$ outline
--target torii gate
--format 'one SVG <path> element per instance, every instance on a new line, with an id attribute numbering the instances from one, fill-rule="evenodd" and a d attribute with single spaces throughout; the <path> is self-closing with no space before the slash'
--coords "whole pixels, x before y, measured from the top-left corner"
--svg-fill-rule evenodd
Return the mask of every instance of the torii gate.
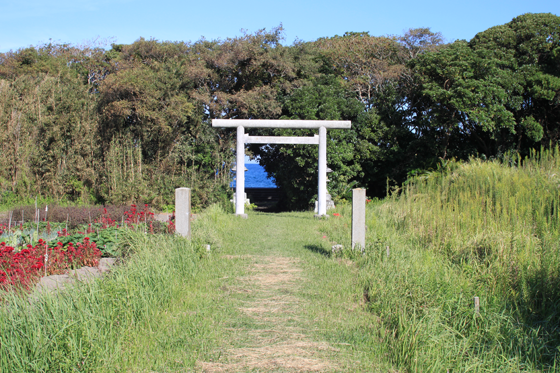
<path id="1" fill-rule="evenodd" d="M 245 178 L 244 174 L 245 144 L 310 144 L 319 145 L 318 158 L 318 216 L 326 216 L 327 172 L 327 128 L 334 129 L 347 129 L 351 128 L 351 121 L 297 120 L 254 120 L 232 119 L 212 119 L 212 127 L 230 128 L 237 127 L 236 182 L 235 210 L 237 215 L 245 216 L 244 212 L 245 194 Z M 319 135 L 315 135 L 311 137 L 267 136 L 250 136 L 244 132 L 244 128 L 269 128 L 304 129 L 319 129 Z"/>

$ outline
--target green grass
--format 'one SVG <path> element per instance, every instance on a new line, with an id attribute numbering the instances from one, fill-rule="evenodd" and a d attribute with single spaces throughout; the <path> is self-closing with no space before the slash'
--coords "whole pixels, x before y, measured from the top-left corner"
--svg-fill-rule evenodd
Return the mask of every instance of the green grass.
<path id="1" fill-rule="evenodd" d="M 289 312 L 275 316 L 280 320 L 273 323 L 260 322 L 239 313 L 232 314 L 226 325 L 234 330 L 233 335 L 227 341 L 239 340 L 239 336 L 252 330 L 294 328 L 314 341 L 324 341 L 337 350 L 328 351 L 321 355 L 323 360 L 336 362 L 335 371 L 388 371 L 392 366 L 380 358 L 382 350 L 380 345 L 372 338 L 370 331 L 376 320 L 375 316 L 365 311 L 362 300 L 362 289 L 357 279 L 357 269 L 352 263 L 339 261 L 330 257 L 330 241 L 324 238 L 318 229 L 321 222 L 313 218 L 313 213 L 284 213 L 280 214 L 250 213 L 248 220 L 238 220 L 234 229 L 228 233 L 229 243 L 222 252 L 227 255 L 250 256 L 244 259 L 238 259 L 237 263 L 249 268 L 253 262 L 260 265 L 278 257 L 293 259 L 297 261 L 301 278 L 286 289 L 279 289 L 277 296 L 294 298 L 295 306 L 289 308 Z M 259 304 L 263 299 L 262 294 L 255 290 L 259 285 L 243 285 L 252 291 L 236 293 L 228 298 L 234 305 Z M 238 281 L 234 276 L 220 282 L 221 286 L 225 286 L 229 288 L 239 286 Z M 230 349 L 251 345 L 250 341 L 226 345 Z M 272 371 L 285 371 L 280 369 Z"/>
<path id="2" fill-rule="evenodd" d="M 450 164 L 447 171 L 434 173 L 415 179 L 397 195 L 368 205 L 366 254 L 362 257 L 347 250 L 340 255 L 355 259 L 360 268 L 361 283 L 369 299 L 368 310 L 380 318 L 381 327 L 372 333 L 381 339 L 391 361 L 401 370 L 426 372 L 457 371 L 491 372 L 498 371 L 557 371 L 560 363 L 559 311 L 560 299 L 560 243 L 558 218 L 560 155 L 554 150 L 513 165 L 496 161 L 486 162 L 475 160 L 462 164 Z M 322 229 L 336 242 L 349 246 L 350 206 L 341 206 L 336 210 L 343 216 L 324 223 Z M 481 300 L 480 314 L 475 314 L 473 299 L 477 295 Z M 390 249 L 390 256 L 385 255 L 387 245 Z"/>
<path id="3" fill-rule="evenodd" d="M 292 334 L 300 336 L 315 349 L 313 358 L 328 363 L 324 371 L 475 372 L 553 372 L 559 370 L 559 246 L 558 198 L 560 155 L 556 150 L 514 165 L 492 162 L 451 163 L 446 171 L 434 173 L 413 180 L 399 194 L 367 206 L 367 243 L 364 254 L 350 250 L 351 205 L 341 205 L 334 211 L 342 215 L 325 220 L 312 219 L 312 213 L 263 214 L 251 211 L 247 220 L 228 215 L 215 206 L 205 210 L 193 224 L 193 240 L 130 233 L 128 260 L 104 280 L 52 295 L 35 295 L 30 299 L 4 293 L 0 316 L 0 370 L 14 372 L 118 371 L 123 372 L 179 372 L 201 370 L 201 364 L 247 364 L 234 371 L 294 371 L 281 366 L 265 369 L 254 364 L 265 362 L 270 356 L 252 356 L 261 346 L 289 346 Z M 297 274 L 283 286 L 258 282 L 274 274 L 269 265 L 279 259 L 290 261 L 282 271 Z M 344 244 L 343 252 L 333 256 L 330 249 L 333 244 Z M 480 313 L 474 313 L 473 297 L 480 297 Z M 243 311 L 268 304 L 260 314 Z M 235 356 L 243 350 L 246 362 Z M 314 348 L 323 342 L 329 348 Z M 211 244 L 211 252 L 206 252 L 205 244 Z M 283 301 L 269 306 L 275 298 Z"/>
<path id="4" fill-rule="evenodd" d="M 52 197 L 39 195 L 31 197 L 32 196 L 21 196 L 9 191 L 0 192 L 0 212 L 7 212 L 17 207 L 24 206 L 34 206 L 36 201 L 38 206 L 53 205 L 55 204 L 61 207 L 89 207 L 94 205 L 92 201 L 88 203 L 84 203 L 83 201 L 73 201 L 66 199 L 56 199 Z"/>
<path id="5" fill-rule="evenodd" d="M 101 371 L 124 370 L 134 365 L 133 357 L 137 355 L 132 336 L 149 329 L 158 319 L 161 310 L 172 306 L 198 272 L 205 255 L 199 241 L 207 241 L 212 233 L 202 229 L 192 242 L 179 237 L 146 235 L 128 231 L 128 249 L 131 254 L 122 266 L 117 267 L 110 275 L 102 280 L 87 284 L 80 284 L 75 288 L 50 294 L 34 294 L 29 297 L 12 293 L 3 293 L 0 311 L 0 371 L 13 372 Z M 194 317 L 182 325 L 186 334 L 196 334 L 199 329 L 204 330 L 204 324 Z M 184 356 L 184 361 L 193 362 L 197 355 L 193 352 Z"/>
<path id="6" fill-rule="evenodd" d="M 125 263 L 104 280 L 52 295 L 35 295 L 31 303 L 26 297 L 5 294 L 0 316 L 0 371 L 21 372 L 118 371 L 129 372 L 181 372 L 196 369 L 196 362 L 227 362 L 230 349 L 247 348 L 254 342 L 254 333 L 266 334 L 271 330 L 295 329 L 312 342 L 329 343 L 334 348 L 318 353 L 323 360 L 336 362 L 337 371 L 369 371 L 374 367 L 384 370 L 391 365 L 378 358 L 379 346 L 370 337 L 371 323 L 377 319 L 361 307 L 362 289 L 356 279 L 356 267 L 327 257 L 330 243 L 317 230 L 319 223 L 311 213 L 262 214 L 250 212 L 248 221 L 224 214 L 219 208 L 213 207 L 205 211 L 194 223 L 192 241 L 174 237 L 161 237 L 131 233 L 128 239 L 130 254 Z M 280 295 L 296 298 L 293 309 L 272 323 L 247 316 L 241 309 L 249 304 L 262 301 L 262 293 L 245 279 L 253 273 L 252 268 L 278 257 L 293 258 L 301 269 L 299 280 L 290 287 L 280 290 Z M 206 253 L 205 244 L 211 244 L 212 252 Z"/>

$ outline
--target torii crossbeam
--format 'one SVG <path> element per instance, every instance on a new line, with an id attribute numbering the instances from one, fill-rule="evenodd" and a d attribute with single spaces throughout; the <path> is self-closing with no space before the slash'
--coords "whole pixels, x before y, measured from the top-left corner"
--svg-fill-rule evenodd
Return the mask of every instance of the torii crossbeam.
<path id="1" fill-rule="evenodd" d="M 351 121 L 345 121 L 299 120 L 255 120 L 233 119 L 212 119 L 212 127 L 232 128 L 237 127 L 236 178 L 236 186 L 235 207 L 236 215 L 244 215 L 245 191 L 244 163 L 245 155 L 245 144 L 312 144 L 319 145 L 318 156 L 318 215 L 322 216 L 326 215 L 326 200 L 327 188 L 326 184 L 327 178 L 327 137 L 326 139 L 327 128 L 334 129 L 347 129 L 351 128 Z M 255 136 L 250 136 L 245 133 L 245 128 L 273 128 L 306 129 L 319 129 L 319 134 L 312 137 Z"/>

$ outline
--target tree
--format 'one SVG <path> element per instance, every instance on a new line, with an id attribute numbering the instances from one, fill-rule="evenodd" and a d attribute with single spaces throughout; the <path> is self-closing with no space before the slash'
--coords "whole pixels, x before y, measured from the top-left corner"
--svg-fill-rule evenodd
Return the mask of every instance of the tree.
<path id="1" fill-rule="evenodd" d="M 396 37 L 374 37 L 366 33 L 346 33 L 343 37 L 323 38 L 318 40 L 314 43 L 324 57 L 325 65 L 332 68 L 331 72 L 342 76 L 345 80 L 356 93 L 358 98 L 369 107 L 374 104 L 375 98 L 387 84 L 391 84 L 398 79 L 403 72 L 405 67 L 401 62 L 403 49 Z"/>
<path id="2" fill-rule="evenodd" d="M 470 43 L 471 48 L 477 51 L 482 50 L 495 58 L 502 58 L 507 55 L 509 63 L 503 67 L 511 83 L 506 86 L 510 91 L 512 103 L 508 108 L 512 113 L 515 119 L 515 128 L 511 133 L 517 136 L 505 138 L 513 143 L 517 150 L 541 145 L 546 145 L 550 142 L 557 142 L 560 138 L 560 129 L 558 125 L 560 117 L 560 17 L 547 13 L 540 14 L 525 14 L 515 18 L 507 24 L 491 28 L 476 35 Z"/>
<path id="3" fill-rule="evenodd" d="M 352 120 L 354 127 L 350 130 L 329 130 L 327 136 L 328 147 L 327 158 L 328 166 L 334 171 L 329 174 L 328 190 L 333 196 L 342 197 L 354 180 L 358 181 L 363 180 L 365 172 L 361 164 L 375 158 L 377 150 L 375 142 L 379 135 L 379 123 L 374 111 L 366 112 L 363 103 L 356 99 L 353 94 L 346 89 L 338 77 L 330 75 L 312 81 L 313 85 L 305 86 L 297 89 L 282 99 L 282 119 L 327 120 Z M 273 176 L 286 195 L 285 208 L 292 209 L 306 209 L 317 196 L 318 172 L 317 168 L 318 150 L 316 146 L 302 145 L 272 145 L 264 146 L 252 145 L 251 149 L 269 174 Z M 277 129 L 268 131 L 256 131 L 262 134 L 268 134 L 284 136 L 312 136 L 314 131 L 304 130 Z"/>
<path id="4" fill-rule="evenodd" d="M 101 116 L 99 135 L 103 142 L 102 150 L 107 167 L 107 178 L 118 179 L 111 169 L 125 169 L 125 165 L 118 163 L 118 154 L 141 150 L 142 177 L 133 183 L 142 187 L 129 186 L 128 190 L 136 190 L 132 199 L 144 198 L 149 201 L 173 198 L 174 187 L 189 185 L 196 190 L 192 203 L 205 205 L 214 200 L 215 194 L 226 192 L 229 174 L 229 166 L 233 158 L 230 138 L 218 137 L 210 126 L 203 104 L 196 96 L 197 75 L 200 67 L 193 61 L 196 48 L 189 44 L 140 39 L 130 46 L 114 46 L 110 53 L 118 69 L 107 77 L 99 88 L 100 100 L 99 109 Z M 118 185 L 102 190 L 103 198 L 130 198 L 121 193 Z"/>
<path id="5" fill-rule="evenodd" d="M 25 196 L 44 193 L 59 199 L 64 196 L 89 201 L 95 182 L 95 162 L 96 97 L 91 95 L 83 77 L 73 61 L 90 52 L 65 45 L 55 45 L 49 44 L 35 48 L 28 48 L 5 54 L 0 57 L 0 71 L 2 90 L 0 106 L 0 140 L 3 156 L 0 160 L 0 176 L 9 182 L 9 186 L 3 183 L 2 189 L 9 190 Z"/>
<path id="6" fill-rule="evenodd" d="M 430 137 L 437 150 L 434 155 L 444 158 L 451 156 L 466 157 L 473 154 L 497 155 L 511 149 L 521 150 L 526 147 L 532 147 L 541 142 L 556 141 L 558 137 L 558 96 L 560 85 L 559 75 L 560 71 L 556 58 L 559 42 L 560 18 L 549 14 L 526 14 L 505 25 L 495 27 L 478 34 L 470 42 L 458 41 L 444 48 L 423 54 L 408 63 L 414 73 L 418 88 L 410 98 L 414 111 L 414 131 L 424 137 Z"/>

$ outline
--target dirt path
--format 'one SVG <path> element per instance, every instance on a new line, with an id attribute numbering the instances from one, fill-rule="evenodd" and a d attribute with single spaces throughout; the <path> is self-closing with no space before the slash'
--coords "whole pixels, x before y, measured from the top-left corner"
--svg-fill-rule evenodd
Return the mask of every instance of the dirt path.
<path id="1" fill-rule="evenodd" d="M 197 358 L 194 370 L 200 372 L 383 372 L 391 371 L 379 359 L 380 352 L 373 342 L 371 331 L 375 318 L 363 305 L 363 288 L 357 277 L 357 267 L 351 262 L 342 261 L 330 257 L 332 243 L 321 229 L 323 222 L 313 218 L 312 213 L 288 213 L 276 214 L 254 213 L 247 219 L 236 219 L 224 225 L 220 235 L 224 238 L 209 265 L 213 275 L 200 289 L 200 295 L 212 294 L 212 314 L 205 316 L 216 332 L 213 346 Z"/>
<path id="2" fill-rule="evenodd" d="M 205 372 L 244 372 L 248 371 L 315 372 L 337 371 L 337 364 L 325 358 L 336 350 L 326 342 L 313 340 L 308 334 L 305 327 L 310 321 L 302 319 L 301 307 L 304 300 L 296 294 L 305 278 L 297 258 L 270 256 L 250 256 L 250 275 L 238 279 L 235 285 L 229 288 L 224 286 L 223 290 L 239 299 L 239 310 L 249 319 L 247 325 L 231 328 L 231 345 L 224 350 L 224 354 L 218 362 L 199 362 L 198 369 Z"/>

